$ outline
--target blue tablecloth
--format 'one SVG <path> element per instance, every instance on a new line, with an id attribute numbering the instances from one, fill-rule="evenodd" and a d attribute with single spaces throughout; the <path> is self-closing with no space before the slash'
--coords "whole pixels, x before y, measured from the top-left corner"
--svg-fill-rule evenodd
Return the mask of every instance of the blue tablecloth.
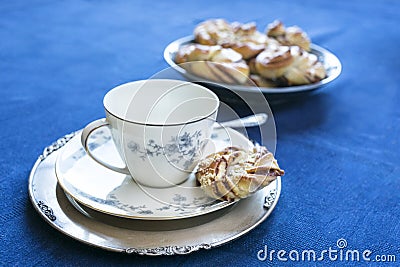
<path id="1" fill-rule="evenodd" d="M 400 66 L 399 1 L 238 1 L 220 2 L 208 0 L 190 2 L 118 1 L 1 1 L 0 6 L 0 95 L 1 132 L 0 136 L 1 222 L 0 265 L 35 266 L 184 265 L 190 266 L 223 265 L 315 265 L 313 261 L 289 259 L 289 252 L 313 250 L 320 254 L 327 250 L 322 265 L 366 265 L 361 254 L 359 262 L 328 258 L 329 249 L 338 249 L 338 242 L 347 242 L 347 249 L 362 252 L 370 249 L 370 263 L 382 266 L 393 266 L 400 263 L 400 143 Z M 286 174 L 283 179 L 282 195 L 276 208 L 268 219 L 242 238 L 214 249 L 199 251 L 186 256 L 150 257 L 114 253 L 88 246 L 63 235 L 44 222 L 33 208 L 28 196 L 28 177 L 33 164 L 43 148 L 61 136 L 81 128 L 87 123 L 105 115 L 101 103 L 105 93 L 116 85 L 129 81 L 147 78 L 167 67 L 162 56 L 165 46 L 173 40 L 190 34 L 196 24 L 206 19 L 217 17 L 244 22 L 256 21 L 261 31 L 270 22 L 278 17 L 287 25 L 297 24 L 304 29 L 315 43 L 332 51 L 339 57 L 343 65 L 342 75 L 334 82 L 312 94 L 283 103 L 271 105 L 275 118 L 277 130 L 277 157 Z M 274 249 L 273 259 L 260 260 L 256 255 L 267 246 L 268 254 Z M 286 262 L 278 259 L 278 250 L 286 250 Z M 392 261 L 378 264 L 379 259 Z"/>

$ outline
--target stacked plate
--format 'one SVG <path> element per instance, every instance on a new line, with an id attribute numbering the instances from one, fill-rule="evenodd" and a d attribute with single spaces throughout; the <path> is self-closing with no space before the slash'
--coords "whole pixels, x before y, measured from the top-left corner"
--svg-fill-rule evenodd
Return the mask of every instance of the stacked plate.
<path id="1" fill-rule="evenodd" d="M 193 172 L 182 185 L 160 189 L 140 186 L 129 176 L 109 170 L 96 163 L 87 155 L 80 142 L 80 131 L 62 137 L 46 149 L 36 162 L 31 172 L 29 182 L 29 192 L 32 203 L 43 219 L 59 231 L 79 241 L 105 249 L 114 251 L 147 255 L 162 255 L 185 254 L 202 249 L 208 249 L 218 246 L 242 236 L 265 220 L 276 205 L 280 192 L 280 178 L 250 197 L 236 202 L 229 202 L 210 199 L 197 184 Z M 206 149 L 208 154 L 232 145 L 244 147 L 253 146 L 247 137 L 230 128 L 214 129 L 211 139 Z M 89 145 L 92 151 L 108 161 L 123 165 L 107 130 L 99 130 L 92 135 Z"/>

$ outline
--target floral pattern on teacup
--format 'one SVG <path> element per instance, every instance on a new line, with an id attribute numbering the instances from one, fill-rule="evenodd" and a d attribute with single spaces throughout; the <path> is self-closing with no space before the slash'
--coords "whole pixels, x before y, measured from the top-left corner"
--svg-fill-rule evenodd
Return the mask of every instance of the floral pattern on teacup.
<path id="1" fill-rule="evenodd" d="M 193 133 L 186 132 L 186 130 L 183 134 L 176 136 L 172 136 L 169 141 L 165 144 L 159 144 L 153 139 L 148 140 L 144 147 L 143 147 L 138 143 L 134 141 L 129 141 L 127 144 L 128 149 L 132 152 L 136 154 L 144 161 L 148 158 L 153 157 L 162 156 L 166 156 L 171 163 L 178 164 L 182 166 L 183 168 L 188 169 L 191 167 L 196 160 L 203 145 L 205 144 L 201 141 L 202 133 L 199 129 Z"/>

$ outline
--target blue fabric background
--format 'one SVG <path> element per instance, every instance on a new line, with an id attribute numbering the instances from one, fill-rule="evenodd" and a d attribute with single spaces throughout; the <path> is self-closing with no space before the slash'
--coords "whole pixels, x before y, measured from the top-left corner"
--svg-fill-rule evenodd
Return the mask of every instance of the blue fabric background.
<path id="1" fill-rule="evenodd" d="M 0 228 L 0 265 L 37 266 L 182 265 L 192 266 L 259 265 L 314 265 L 309 262 L 258 261 L 256 253 L 266 245 L 271 249 L 299 250 L 312 249 L 319 251 L 335 247 L 338 238 L 346 238 L 349 248 L 361 250 L 370 249 L 374 254 L 395 254 L 398 266 L 400 262 L 400 148 L 400 79 L 399 24 L 400 2 L 395 0 L 375 1 L 231 1 L 218 3 L 212 0 L 159 2 L 153 1 L 92 1 L 75 0 L 71 1 L 0 1 L 0 112 L 1 116 L 0 149 Z M 171 41 L 191 33 L 194 26 L 202 20 L 217 17 L 244 22 L 255 21 L 261 30 L 276 17 L 288 25 L 297 24 L 308 32 L 313 42 L 334 52 L 342 61 L 343 71 L 338 80 L 313 94 L 287 103 L 272 106 L 277 126 L 278 139 L 276 156 L 287 173 L 284 178 L 281 198 L 272 215 L 258 227 L 242 238 L 210 251 L 200 251 L 190 255 L 153 258 L 113 253 L 84 245 L 61 234 L 44 222 L 34 210 L 28 198 L 28 174 L 42 149 L 61 136 L 83 127 L 86 123 L 104 115 L 101 103 L 104 94 L 111 88 L 124 82 L 147 78 L 168 66 L 162 58 L 163 49 Z M 365 263 L 326 261 L 322 265 L 364 265 Z M 377 266 L 393 266 L 397 263 L 370 263 Z"/>

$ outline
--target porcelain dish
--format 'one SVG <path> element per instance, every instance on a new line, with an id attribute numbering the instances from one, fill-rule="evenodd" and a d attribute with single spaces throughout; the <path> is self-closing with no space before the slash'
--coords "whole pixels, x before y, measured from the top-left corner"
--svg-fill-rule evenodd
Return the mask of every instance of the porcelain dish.
<path id="1" fill-rule="evenodd" d="M 60 151 L 56 163 L 56 176 L 61 187 L 77 202 L 92 209 L 108 214 L 126 218 L 146 220 L 166 220 L 187 218 L 206 214 L 226 207 L 233 204 L 233 202 L 215 200 L 207 196 L 197 184 L 193 171 L 185 182 L 176 186 L 165 188 L 151 188 L 135 183 L 131 176 L 110 170 L 95 162 L 85 151 L 80 142 L 80 136 L 76 135 Z M 245 148 L 250 148 L 254 145 L 242 134 L 230 128 L 213 129 L 211 137 L 205 149 L 205 155 L 211 154 L 224 148 L 233 145 Z M 103 156 L 106 162 L 115 161 L 115 165 L 123 164 L 110 136 L 108 128 L 98 130 L 92 134 L 88 145 L 94 153 Z"/>
<path id="2" fill-rule="evenodd" d="M 275 181 L 249 198 L 240 201 L 233 206 L 216 212 L 222 212 L 216 217 L 209 218 L 207 222 L 202 221 L 203 217 L 213 215 L 213 213 L 191 218 L 178 229 L 160 230 L 149 225 L 150 229 L 145 230 L 136 225 L 138 223 L 142 225 L 151 223 L 151 221 L 137 220 L 129 220 L 130 227 L 117 226 L 97 219 L 86 212 L 86 215 L 70 202 L 59 185 L 55 173 L 55 163 L 59 155 L 60 149 L 81 132 L 76 132 L 63 137 L 44 149 L 43 153 L 39 156 L 31 171 L 29 179 L 29 197 L 34 207 L 44 220 L 60 232 L 83 243 L 111 251 L 144 255 L 173 255 L 188 254 L 203 249 L 208 249 L 225 244 L 247 233 L 259 225 L 270 215 L 277 203 L 281 189 L 281 182 L 280 177 Z M 125 219 L 99 213 L 111 219 Z M 193 220 L 202 222 L 194 224 Z"/>
<path id="3" fill-rule="evenodd" d="M 218 85 L 221 87 L 228 88 L 234 91 L 241 92 L 258 92 L 260 91 L 264 94 L 269 95 L 290 94 L 311 91 L 319 88 L 331 82 L 339 76 L 342 68 L 341 63 L 335 55 L 329 51 L 315 44 L 311 44 L 311 49 L 310 53 L 315 54 L 325 67 L 327 73 L 327 77 L 320 81 L 312 84 L 284 87 L 270 88 L 253 86 L 225 84 L 212 81 L 208 81 L 203 78 L 195 76 L 176 64 L 174 60 L 177 52 L 181 46 L 195 42 L 193 36 L 188 36 L 176 40 L 170 43 L 164 50 L 164 58 L 169 65 L 188 80 L 194 82 L 205 83 L 209 83 L 212 88 Z"/>

